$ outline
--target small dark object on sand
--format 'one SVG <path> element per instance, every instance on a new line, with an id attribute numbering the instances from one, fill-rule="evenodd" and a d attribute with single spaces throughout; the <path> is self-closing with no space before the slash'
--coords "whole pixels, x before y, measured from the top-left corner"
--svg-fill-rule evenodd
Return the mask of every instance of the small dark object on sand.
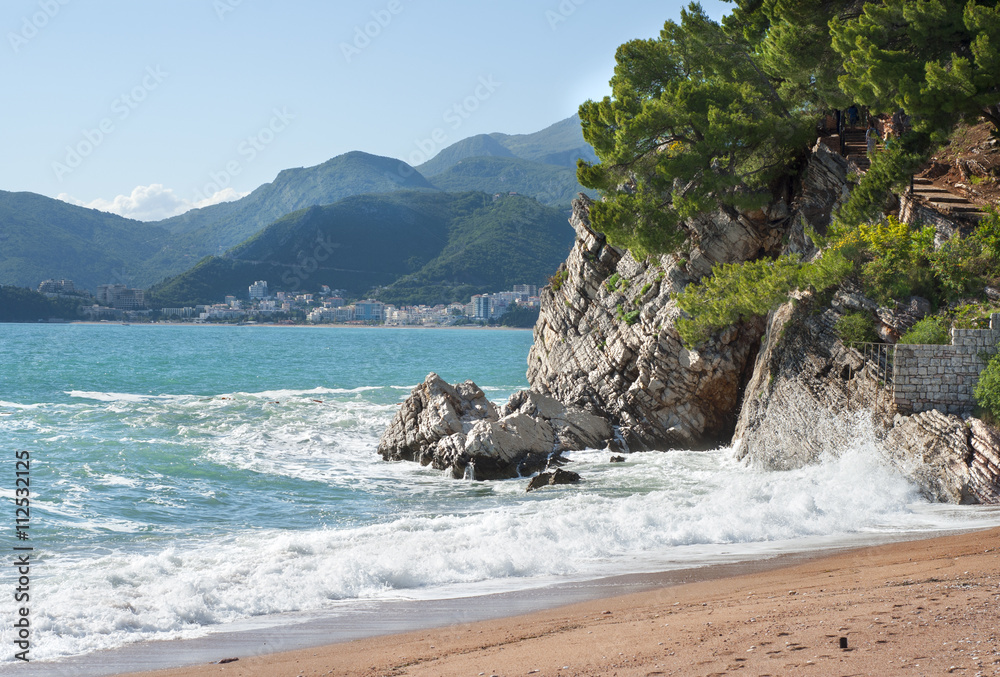
<path id="1" fill-rule="evenodd" d="M 239 660 L 239 658 L 235 657 L 231 657 L 233 658 L 225 658 L 218 661 L 218 664 L 226 664 L 235 662 Z"/>
<path id="2" fill-rule="evenodd" d="M 840 637 L 839 641 L 839 645 L 841 649 L 847 649 L 848 647 L 848 641 L 847 637 Z"/>

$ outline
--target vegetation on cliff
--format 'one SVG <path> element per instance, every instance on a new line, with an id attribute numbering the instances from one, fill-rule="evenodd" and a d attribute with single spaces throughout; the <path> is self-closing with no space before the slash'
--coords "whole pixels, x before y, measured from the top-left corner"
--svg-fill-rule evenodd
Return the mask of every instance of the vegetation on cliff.
<path id="1" fill-rule="evenodd" d="M 683 12 L 679 23 L 668 20 L 658 40 L 635 40 L 619 47 L 611 97 L 582 104 L 580 114 L 585 138 L 593 145 L 601 162 L 578 164 L 581 184 L 601 190 L 606 198 L 591 208 L 592 226 L 637 255 L 684 252 L 695 236 L 685 221 L 721 208 L 752 209 L 767 203 L 786 177 L 798 170 L 824 114 L 854 103 L 876 114 L 903 113 L 912 123 L 877 155 L 835 216 L 830 232 L 810 234 L 824 252 L 811 262 L 763 251 L 758 260 L 720 266 L 677 297 L 686 315 L 676 326 L 689 345 L 707 339 L 713 331 L 772 309 L 797 289 L 823 290 L 853 274 L 869 296 L 885 304 L 918 293 L 940 308 L 980 293 L 1000 272 L 1000 221 L 995 214 L 983 220 L 976 232 L 934 243 L 934 231 L 883 218 L 887 195 L 898 190 L 958 123 L 981 118 L 1000 128 L 1000 6 L 994 3 L 888 0 L 860 3 L 849 0 L 736 0 L 735 10 L 720 23 L 712 22 L 696 3 Z"/>

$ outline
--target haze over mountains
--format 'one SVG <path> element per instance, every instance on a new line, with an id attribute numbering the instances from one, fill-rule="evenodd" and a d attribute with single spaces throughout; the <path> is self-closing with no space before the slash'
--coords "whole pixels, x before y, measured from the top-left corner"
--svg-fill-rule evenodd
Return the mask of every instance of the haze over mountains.
<path id="1" fill-rule="evenodd" d="M 573 237 L 565 221 L 565 209 L 580 188 L 575 177 L 576 158 L 596 160 L 574 116 L 537 133 L 521 135 L 480 135 L 457 142 L 417 169 L 399 160 L 353 151 L 313 167 L 289 169 L 239 200 L 198 209 L 158 222 L 139 222 L 30 193 L 0 192 L 0 284 L 34 287 L 45 278 L 72 278 L 80 288 L 94 289 L 100 284 L 119 282 L 145 287 L 192 269 L 186 276 L 158 285 L 155 296 L 174 301 L 217 302 L 220 288 L 247 289 L 243 279 L 269 271 L 275 287 L 283 288 L 275 266 L 293 266 L 312 234 L 297 233 L 313 228 L 341 245 L 340 257 L 351 251 L 355 264 L 330 266 L 329 279 L 313 282 L 363 292 L 381 286 L 387 298 L 420 302 L 497 289 L 491 286 L 505 282 L 503 271 L 487 264 L 506 246 L 506 267 L 522 277 L 510 282 L 542 283 L 562 259 Z M 390 247 L 393 251 L 379 260 L 364 258 L 364 252 Z M 494 193 L 519 193 L 517 200 L 494 204 Z M 493 274 L 477 274 L 470 261 Z M 332 268 L 355 271 L 345 277 Z M 336 208 L 317 210 L 308 209 L 324 205 Z M 407 231 L 408 223 L 423 230 Z"/>

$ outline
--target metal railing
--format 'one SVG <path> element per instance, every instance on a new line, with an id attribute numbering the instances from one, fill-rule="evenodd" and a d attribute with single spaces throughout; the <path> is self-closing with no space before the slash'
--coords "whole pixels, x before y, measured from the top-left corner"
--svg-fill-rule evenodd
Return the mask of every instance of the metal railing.
<path id="1" fill-rule="evenodd" d="M 861 403 L 873 408 L 876 412 L 883 409 L 888 412 L 895 409 L 895 369 L 896 345 L 867 342 L 851 342 L 845 346 L 858 353 L 862 359 L 860 368 L 850 368 L 848 382 L 854 384 Z M 865 398 L 870 398 L 870 402 L 865 402 Z M 865 385 L 870 393 L 865 392 Z M 860 383 L 856 378 L 863 379 Z"/>

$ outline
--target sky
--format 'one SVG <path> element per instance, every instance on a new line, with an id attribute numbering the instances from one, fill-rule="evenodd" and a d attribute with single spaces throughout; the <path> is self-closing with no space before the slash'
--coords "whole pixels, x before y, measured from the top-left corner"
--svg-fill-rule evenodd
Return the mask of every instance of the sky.
<path id="1" fill-rule="evenodd" d="M 349 151 L 360 150 L 419 164 L 452 143 L 479 133 L 532 133 L 573 115 L 582 101 L 608 96 L 616 46 L 635 38 L 656 38 L 666 19 L 677 19 L 684 2 L 667 0 L 353 0 L 5 0 L 0 7 L 0 84 L 7 98 L 0 112 L 3 160 L 0 164 L 0 190 L 33 192 L 142 220 L 155 220 L 248 193 L 286 168 L 312 166 Z M 732 6 L 716 0 L 701 2 L 711 17 L 720 19 Z"/>

